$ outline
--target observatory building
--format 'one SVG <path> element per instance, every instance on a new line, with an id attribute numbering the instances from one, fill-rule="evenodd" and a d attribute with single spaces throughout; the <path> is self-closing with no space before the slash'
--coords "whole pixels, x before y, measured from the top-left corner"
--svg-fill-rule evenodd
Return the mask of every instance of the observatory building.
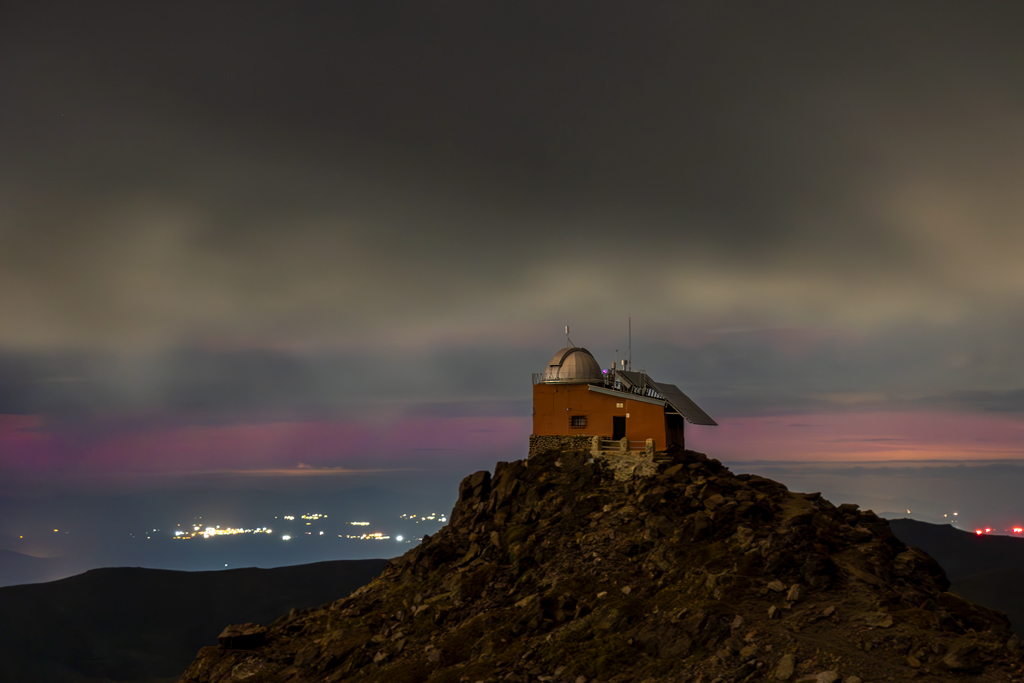
<path id="1" fill-rule="evenodd" d="M 571 346 L 559 350 L 549 362 L 543 372 L 533 374 L 533 436 L 595 437 L 627 444 L 623 450 L 663 451 L 672 446 L 685 447 L 684 423 L 715 426 L 716 422 L 710 417 L 675 385 L 657 382 L 649 374 L 613 367 L 604 370 L 586 348 Z"/>

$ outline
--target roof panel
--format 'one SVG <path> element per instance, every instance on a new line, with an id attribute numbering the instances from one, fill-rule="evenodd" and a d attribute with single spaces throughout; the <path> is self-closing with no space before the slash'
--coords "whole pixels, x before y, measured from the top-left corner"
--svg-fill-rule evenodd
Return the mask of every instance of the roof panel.
<path id="1" fill-rule="evenodd" d="M 629 384 L 641 388 L 644 386 L 644 379 L 647 374 L 639 372 L 621 370 L 616 372 L 616 376 L 626 379 Z"/>
<path id="2" fill-rule="evenodd" d="M 717 423 L 678 388 L 674 385 L 655 382 L 648 377 L 647 382 L 664 397 L 668 403 L 688 421 L 693 424 L 700 425 L 717 426 Z"/>
<path id="3" fill-rule="evenodd" d="M 716 422 L 701 409 L 693 400 L 688 397 L 675 385 L 657 382 L 644 372 L 628 371 L 616 371 L 616 376 L 624 380 L 626 384 L 641 390 L 652 389 L 662 396 L 670 406 L 692 424 L 712 426 L 717 426 Z"/>

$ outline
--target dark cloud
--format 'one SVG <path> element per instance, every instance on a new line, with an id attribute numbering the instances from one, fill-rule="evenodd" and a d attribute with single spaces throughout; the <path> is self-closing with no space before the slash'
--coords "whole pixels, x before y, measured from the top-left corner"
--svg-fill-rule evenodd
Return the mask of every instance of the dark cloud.
<path id="1" fill-rule="evenodd" d="M 372 348 L 356 353 L 187 347 L 159 353 L 0 353 L 0 413 L 43 414 L 51 427 L 100 420 L 128 424 L 253 422 L 308 419 L 327 420 L 364 419 L 373 415 L 394 418 L 519 417 L 530 416 L 530 374 L 541 371 L 559 340 L 555 337 L 548 346 L 513 348 L 499 344 L 460 347 Z M 913 335 L 879 334 L 847 338 L 796 330 L 750 330 L 709 334 L 698 340 L 643 342 L 634 349 L 634 363 L 660 381 L 675 383 L 715 417 L 904 410 L 1020 414 L 1024 406 L 1021 389 L 977 391 L 949 390 L 984 378 L 993 359 L 965 360 L 960 340 L 936 341 L 928 329 Z M 617 350 L 605 346 L 590 347 L 602 365 L 610 366 Z M 1024 377 L 1008 366 L 1000 381 L 1024 383 Z M 832 441 L 883 441 L 870 434 Z M 793 428 L 813 426 L 795 421 Z"/>
<path id="2" fill-rule="evenodd" d="M 407 418 L 529 416 L 530 408 L 528 392 L 530 371 L 544 362 L 524 353 L 521 359 L 497 349 L 486 352 L 473 348 L 420 354 L 379 352 L 356 356 L 256 350 L 214 350 L 191 347 L 160 354 L 138 355 L 128 358 L 115 353 L 67 354 L 43 353 L 0 354 L 0 414 L 32 414 L 45 416 L 52 427 L 115 420 L 129 425 L 156 422 L 216 423 L 313 419 L 335 420 L 361 418 L 374 413 Z"/>
<path id="3" fill-rule="evenodd" d="M 0 33 L 0 266 L 0 412 L 45 414 L 72 421 L 127 414 L 207 421 L 387 411 L 414 416 L 525 415 L 526 380 L 561 343 L 557 330 L 567 322 L 605 365 L 625 353 L 625 317 L 638 323 L 633 356 L 657 377 L 681 385 L 714 415 L 926 406 L 981 411 L 1018 409 L 1024 380 L 1016 360 L 1023 337 L 1019 178 L 1024 169 L 1024 49 L 1016 31 L 1024 11 L 1018 4 L 722 5 L 545 3 L 512 6 L 308 3 L 297 9 L 265 4 L 169 5 L 39 4 L 6 9 Z"/>
<path id="4" fill-rule="evenodd" d="M 1018 389 L 1007 391 L 954 391 L 938 396 L 930 396 L 922 399 L 921 403 L 930 408 L 954 409 L 959 410 L 1017 414 L 1024 415 L 1024 389 Z"/>

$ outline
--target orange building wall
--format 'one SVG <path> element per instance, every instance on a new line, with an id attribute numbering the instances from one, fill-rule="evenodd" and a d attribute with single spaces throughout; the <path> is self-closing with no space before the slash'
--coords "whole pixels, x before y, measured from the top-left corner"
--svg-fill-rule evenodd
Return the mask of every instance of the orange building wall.
<path id="1" fill-rule="evenodd" d="M 683 445 L 682 429 L 667 429 L 665 410 L 663 406 L 632 399 L 626 394 L 615 396 L 592 391 L 584 384 L 535 384 L 534 388 L 533 419 L 533 433 L 537 435 L 596 435 L 611 438 L 613 434 L 613 416 L 629 416 L 626 420 L 626 438 L 632 441 L 642 441 L 653 437 L 656 450 L 662 450 L 672 443 Z M 570 416 L 585 415 L 587 419 L 586 427 L 576 428 L 570 427 Z"/>

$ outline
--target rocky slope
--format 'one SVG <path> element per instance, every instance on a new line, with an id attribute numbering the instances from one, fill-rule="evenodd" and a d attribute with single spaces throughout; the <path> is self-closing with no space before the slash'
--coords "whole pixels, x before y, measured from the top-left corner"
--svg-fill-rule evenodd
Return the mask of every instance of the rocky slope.
<path id="1" fill-rule="evenodd" d="M 718 461 L 687 451 L 662 464 L 600 457 L 578 451 L 544 453 L 524 461 L 497 464 L 493 477 L 481 471 L 463 480 L 449 526 L 388 565 L 382 576 L 344 600 L 281 617 L 267 627 L 250 624 L 226 628 L 219 647 L 203 648 L 181 683 L 346 681 L 413 682 L 659 682 L 806 681 L 858 683 L 965 680 L 998 683 L 1023 680 L 1021 653 L 1004 616 L 949 594 L 945 574 L 929 556 L 896 540 L 884 520 L 850 505 L 836 507 L 816 494 L 799 494 L 763 477 L 730 474 Z"/>

